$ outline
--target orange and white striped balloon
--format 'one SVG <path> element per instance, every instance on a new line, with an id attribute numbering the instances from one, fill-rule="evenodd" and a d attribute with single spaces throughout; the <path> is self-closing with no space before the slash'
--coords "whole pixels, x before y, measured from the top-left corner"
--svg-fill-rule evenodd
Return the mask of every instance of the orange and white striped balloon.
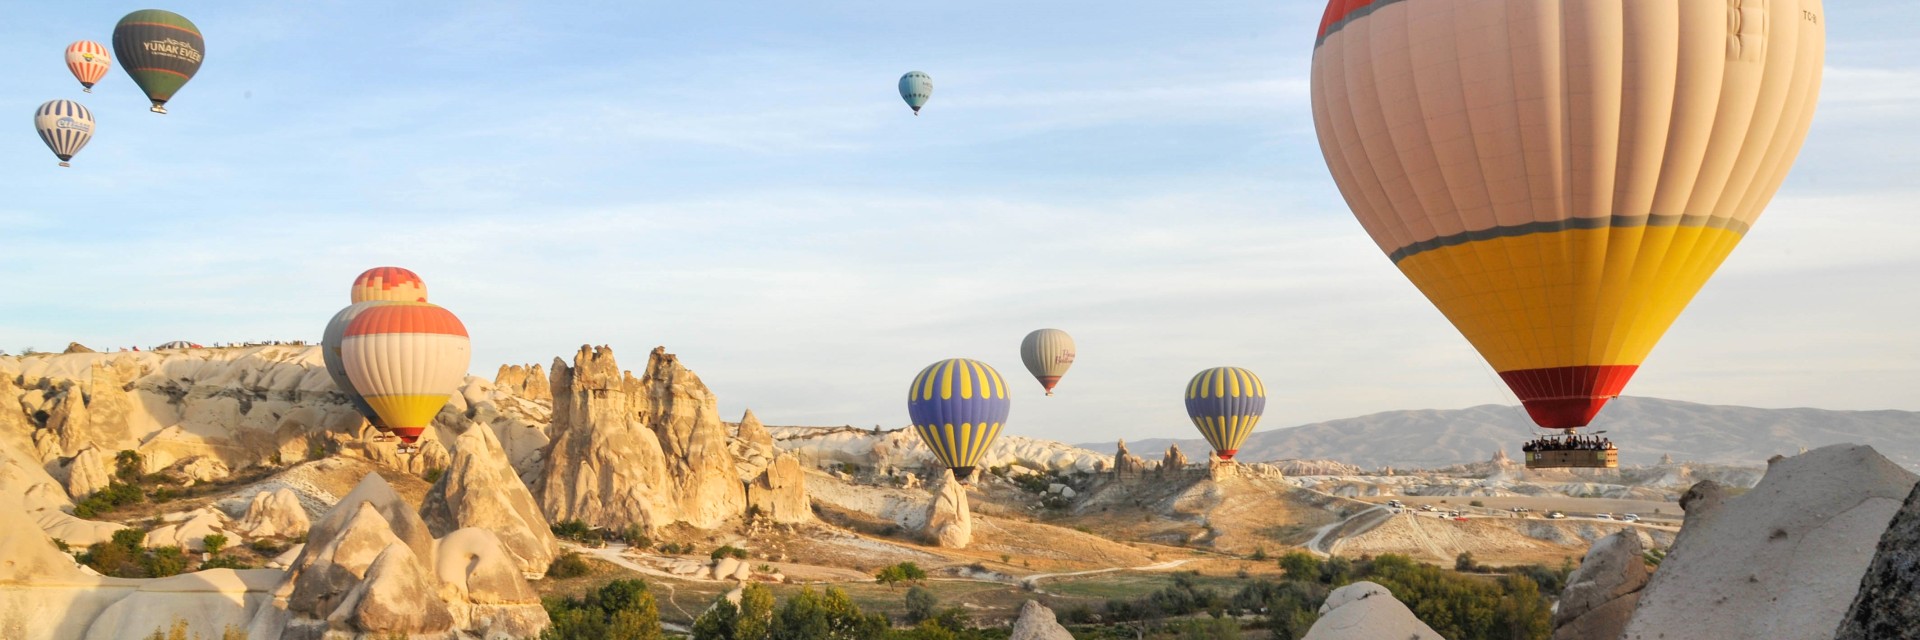
<path id="1" fill-rule="evenodd" d="M 358 276 L 353 283 L 350 293 L 351 302 L 380 301 L 427 302 L 427 291 L 424 283 L 419 276 L 410 270 L 398 267 L 384 266 L 367 270 Z"/>
<path id="2" fill-rule="evenodd" d="M 461 384 L 470 363 L 470 343 L 465 327 L 454 314 L 436 305 L 420 302 L 397 302 L 363 309 L 349 324 L 341 344 L 341 358 L 348 377 L 391 430 L 406 443 L 413 444 Z"/>
<path id="3" fill-rule="evenodd" d="M 83 86 L 83 90 L 90 93 L 92 86 L 109 72 L 111 58 L 106 48 L 100 43 L 82 40 L 70 44 L 65 53 L 66 63 L 72 73 Z"/>

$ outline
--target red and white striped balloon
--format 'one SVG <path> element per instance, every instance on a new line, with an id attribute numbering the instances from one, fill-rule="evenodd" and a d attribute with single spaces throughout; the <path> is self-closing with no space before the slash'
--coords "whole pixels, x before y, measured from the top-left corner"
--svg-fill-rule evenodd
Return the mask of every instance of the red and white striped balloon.
<path id="1" fill-rule="evenodd" d="M 67 65 L 72 73 L 83 86 L 83 90 L 90 93 L 92 86 L 109 72 L 111 58 L 106 47 L 96 42 L 83 40 L 74 42 L 67 47 L 65 57 Z"/>
<path id="2" fill-rule="evenodd" d="M 395 435 L 410 445 L 415 442 L 463 381 L 470 363 L 470 341 L 463 324 L 448 310 L 425 302 L 393 302 L 364 308 L 349 324 L 341 344 L 341 359 L 352 386 L 360 392 Z"/>

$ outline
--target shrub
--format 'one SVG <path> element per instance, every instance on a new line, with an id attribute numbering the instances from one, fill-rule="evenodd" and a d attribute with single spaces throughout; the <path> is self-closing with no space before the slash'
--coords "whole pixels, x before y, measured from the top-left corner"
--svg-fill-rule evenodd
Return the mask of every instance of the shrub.
<path id="1" fill-rule="evenodd" d="M 588 574 L 591 568 L 584 558 L 577 552 L 568 551 L 555 558 L 550 564 L 546 572 L 547 578 L 562 579 L 576 577 Z"/>
<path id="2" fill-rule="evenodd" d="M 137 483 L 144 474 L 144 457 L 135 450 L 123 450 L 116 453 L 115 464 L 115 478 L 130 483 Z"/>
<path id="3" fill-rule="evenodd" d="M 1459 572 L 1479 572 L 1482 568 L 1475 561 L 1471 553 L 1463 550 L 1456 558 L 1454 569 Z"/>
<path id="4" fill-rule="evenodd" d="M 716 560 L 729 557 L 745 560 L 749 557 L 748 552 L 744 549 L 737 548 L 730 545 L 724 545 L 710 552 L 710 558 Z"/>
<path id="5" fill-rule="evenodd" d="M 249 541 L 247 546 L 257 554 L 266 557 L 276 556 L 281 553 L 285 552 L 288 548 L 270 539 L 261 538 Z"/>
<path id="6" fill-rule="evenodd" d="M 914 586 L 909 589 L 905 595 L 906 621 L 910 624 L 915 624 L 933 617 L 938 606 L 938 597 L 930 591 L 920 586 Z"/>
<path id="7" fill-rule="evenodd" d="M 634 524 L 623 529 L 620 537 L 632 548 L 638 550 L 645 550 L 651 548 L 654 543 L 642 525 Z"/>
<path id="8" fill-rule="evenodd" d="M 200 564 L 197 570 L 220 569 L 230 569 L 241 570 L 255 568 L 252 564 L 240 559 L 230 556 L 216 556 Z"/>
<path id="9" fill-rule="evenodd" d="M 422 476 L 424 480 L 430 483 L 437 483 L 445 474 L 446 470 L 441 468 L 428 468 L 423 472 Z"/>
<path id="10" fill-rule="evenodd" d="M 1279 560 L 1279 565 L 1285 572 L 1287 578 L 1295 580 L 1315 580 L 1321 573 L 1321 560 L 1310 553 L 1303 551 L 1293 551 L 1282 556 Z"/>
<path id="11" fill-rule="evenodd" d="M 1255 561 L 1265 561 L 1269 559 L 1268 554 L 1265 552 L 1264 547 L 1257 547 L 1250 558 Z"/>
<path id="12" fill-rule="evenodd" d="M 614 580 L 579 599 L 550 596 L 542 601 L 553 623 L 539 636 L 543 640 L 659 640 L 662 636 L 657 605 L 645 582 L 638 580 Z"/>
<path id="13" fill-rule="evenodd" d="M 214 555 L 218 555 L 228 542 L 228 538 L 222 534 L 214 533 L 203 537 L 203 543 L 207 554 Z"/>
<path id="14" fill-rule="evenodd" d="M 182 549 L 176 546 L 166 546 L 154 549 L 145 555 L 143 565 L 148 576 L 156 578 L 177 575 L 185 571 L 188 565 L 188 559 Z"/>
<path id="15" fill-rule="evenodd" d="M 773 638 L 800 640 L 849 638 L 883 638 L 890 627 L 884 617 L 863 613 L 844 591 L 829 587 L 824 594 L 806 588 L 795 594 L 775 613 L 769 636 Z"/>
<path id="16" fill-rule="evenodd" d="M 595 537 L 592 528 L 583 521 L 579 520 L 569 520 L 552 524 L 550 528 L 555 536 L 565 539 L 585 542 Z"/>
<path id="17" fill-rule="evenodd" d="M 1483 501 L 1479 500 L 1473 500 L 1469 502 L 1469 506 L 1476 507 L 1484 507 L 1485 505 Z"/>

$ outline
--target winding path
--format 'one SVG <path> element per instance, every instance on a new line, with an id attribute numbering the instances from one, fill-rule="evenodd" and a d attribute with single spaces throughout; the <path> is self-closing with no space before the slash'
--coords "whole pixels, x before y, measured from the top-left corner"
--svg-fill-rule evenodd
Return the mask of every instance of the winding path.
<path id="1" fill-rule="evenodd" d="M 1363 517 L 1386 511 L 1386 507 L 1376 506 L 1358 512 L 1342 520 L 1320 527 L 1312 538 L 1303 545 L 1308 552 L 1318 556 L 1325 557 L 1330 555 L 1330 543 L 1325 539 L 1331 534 L 1344 528 L 1347 524 Z M 1351 532 L 1345 535 L 1356 535 L 1372 529 L 1385 522 L 1392 515 L 1387 513 L 1388 518 L 1381 518 L 1359 530 Z M 1332 542 L 1337 542 L 1340 536 L 1336 536 Z"/>

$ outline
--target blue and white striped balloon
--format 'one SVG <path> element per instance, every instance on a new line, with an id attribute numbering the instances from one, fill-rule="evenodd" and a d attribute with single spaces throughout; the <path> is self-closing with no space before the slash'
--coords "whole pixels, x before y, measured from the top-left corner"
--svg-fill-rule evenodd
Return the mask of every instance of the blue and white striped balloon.
<path id="1" fill-rule="evenodd" d="M 952 469 L 956 477 L 964 482 L 1004 425 L 1010 412 L 1010 400 L 1006 383 L 995 369 L 979 361 L 967 359 L 947 359 L 926 367 L 915 378 L 910 388 L 908 409 L 915 428 L 922 439 L 944 465 Z"/>
<path id="2" fill-rule="evenodd" d="M 59 166 L 66 167 L 71 165 L 67 162 L 91 140 L 95 125 L 91 112 L 85 106 L 70 100 L 52 100 L 41 105 L 35 112 L 35 126 L 41 138 L 60 160 Z"/>

